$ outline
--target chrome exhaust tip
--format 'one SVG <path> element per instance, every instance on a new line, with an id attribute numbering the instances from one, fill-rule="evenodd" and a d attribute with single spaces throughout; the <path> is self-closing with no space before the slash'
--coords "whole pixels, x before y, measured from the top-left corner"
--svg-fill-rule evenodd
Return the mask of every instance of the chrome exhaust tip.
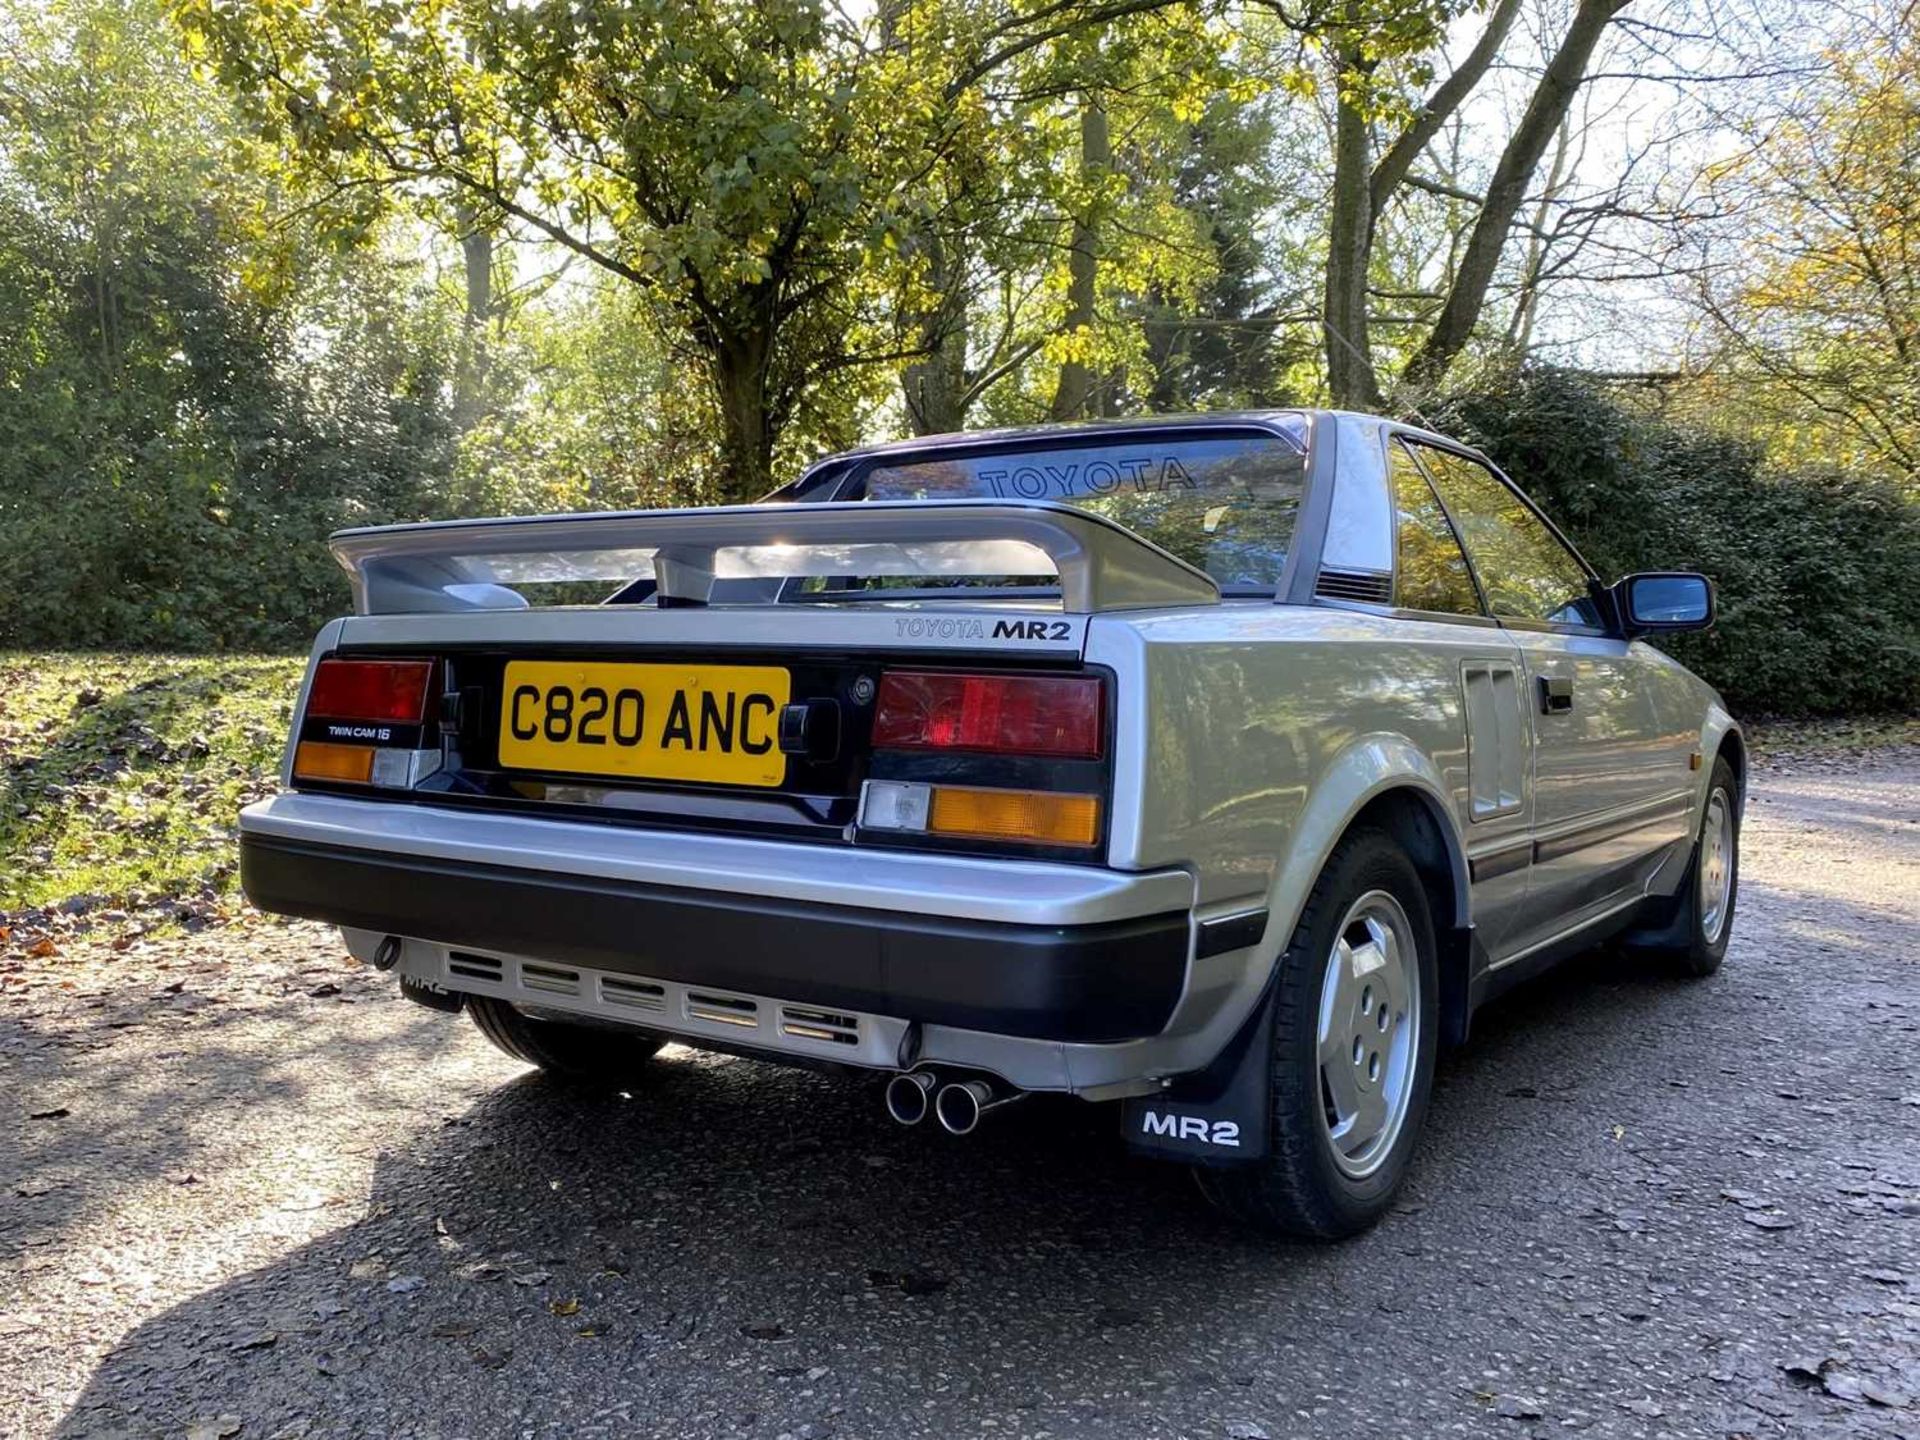
<path id="1" fill-rule="evenodd" d="M 942 1127 L 951 1134 L 961 1136 L 971 1133 L 979 1124 L 982 1114 L 994 1104 L 992 1088 L 982 1080 L 949 1083 L 940 1088 L 934 1102 L 935 1114 Z"/>
<path id="2" fill-rule="evenodd" d="M 897 1074 L 890 1079 L 885 1089 L 885 1101 L 887 1112 L 892 1119 L 903 1126 L 913 1126 L 923 1121 L 929 1112 L 931 1098 L 936 1085 L 935 1077 L 928 1072 L 916 1071 Z"/>

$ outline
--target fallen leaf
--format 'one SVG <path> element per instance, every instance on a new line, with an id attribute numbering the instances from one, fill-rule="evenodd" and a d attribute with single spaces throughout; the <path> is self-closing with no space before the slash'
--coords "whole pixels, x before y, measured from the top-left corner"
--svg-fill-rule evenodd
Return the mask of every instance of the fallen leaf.
<path id="1" fill-rule="evenodd" d="M 27 953 L 34 958 L 48 958 L 56 956 L 60 953 L 57 947 L 51 938 L 43 938 L 28 948 Z"/>
<path id="2" fill-rule="evenodd" d="M 440 1323 L 432 1328 L 431 1335 L 437 1338 L 467 1338 L 477 1333 L 478 1325 L 467 1321 L 450 1321 Z"/>
<path id="3" fill-rule="evenodd" d="M 763 1341 L 777 1341 L 788 1337 L 788 1332 L 779 1323 L 762 1323 L 739 1326 L 739 1332 L 745 1337 Z"/>
<path id="4" fill-rule="evenodd" d="M 514 1284 L 529 1287 L 534 1287 L 546 1284 L 551 1278 L 551 1272 L 544 1269 L 536 1269 L 512 1274 L 510 1278 Z"/>
<path id="5" fill-rule="evenodd" d="M 550 1313 L 556 1316 L 567 1317 L 577 1314 L 580 1308 L 580 1303 L 577 1298 L 562 1300 L 556 1300 L 549 1302 L 548 1308 Z"/>
<path id="6" fill-rule="evenodd" d="M 505 1347 L 495 1350 L 489 1350 L 483 1347 L 475 1347 L 470 1354 L 475 1363 L 485 1368 L 497 1369 L 504 1365 L 513 1353 L 510 1347 Z"/>
<path id="7" fill-rule="evenodd" d="M 387 1266 L 383 1256 L 374 1254 L 353 1262 L 348 1271 L 349 1279 L 368 1279 L 379 1278 L 387 1272 Z"/>

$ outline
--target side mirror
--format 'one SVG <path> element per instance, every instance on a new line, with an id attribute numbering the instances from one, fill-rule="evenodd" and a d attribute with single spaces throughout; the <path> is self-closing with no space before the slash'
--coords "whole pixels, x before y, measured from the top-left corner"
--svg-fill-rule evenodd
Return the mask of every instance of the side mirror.
<path id="1" fill-rule="evenodd" d="M 1629 634 L 1707 629 L 1715 620 L 1715 597 L 1713 585 L 1705 575 L 1687 572 L 1644 572 L 1625 576 L 1614 588 L 1620 613 Z"/>

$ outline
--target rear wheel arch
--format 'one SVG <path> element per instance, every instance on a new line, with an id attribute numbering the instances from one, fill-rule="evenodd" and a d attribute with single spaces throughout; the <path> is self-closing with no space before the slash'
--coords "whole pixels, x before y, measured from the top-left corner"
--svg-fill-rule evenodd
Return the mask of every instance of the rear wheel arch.
<path id="1" fill-rule="evenodd" d="M 1440 1039 L 1449 1046 L 1461 1043 L 1467 1034 L 1470 1006 L 1471 909 L 1467 864 L 1462 845 L 1440 801 L 1423 787 L 1403 783 L 1373 795 L 1349 821 L 1347 833 L 1364 826 L 1381 830 L 1400 844 L 1415 867 L 1426 890 L 1438 951 Z"/>

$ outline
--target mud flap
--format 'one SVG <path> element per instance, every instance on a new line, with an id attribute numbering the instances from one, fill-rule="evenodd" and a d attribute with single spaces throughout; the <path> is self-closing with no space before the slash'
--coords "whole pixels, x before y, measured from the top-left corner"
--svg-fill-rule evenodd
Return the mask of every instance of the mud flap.
<path id="1" fill-rule="evenodd" d="M 1156 1095 L 1127 1099 L 1122 1106 L 1124 1138 L 1131 1152 L 1154 1158 L 1209 1165 L 1228 1165 L 1262 1159 L 1268 1154 L 1273 990 L 1271 983 L 1248 1019 L 1207 1069 L 1183 1075 Z"/>

